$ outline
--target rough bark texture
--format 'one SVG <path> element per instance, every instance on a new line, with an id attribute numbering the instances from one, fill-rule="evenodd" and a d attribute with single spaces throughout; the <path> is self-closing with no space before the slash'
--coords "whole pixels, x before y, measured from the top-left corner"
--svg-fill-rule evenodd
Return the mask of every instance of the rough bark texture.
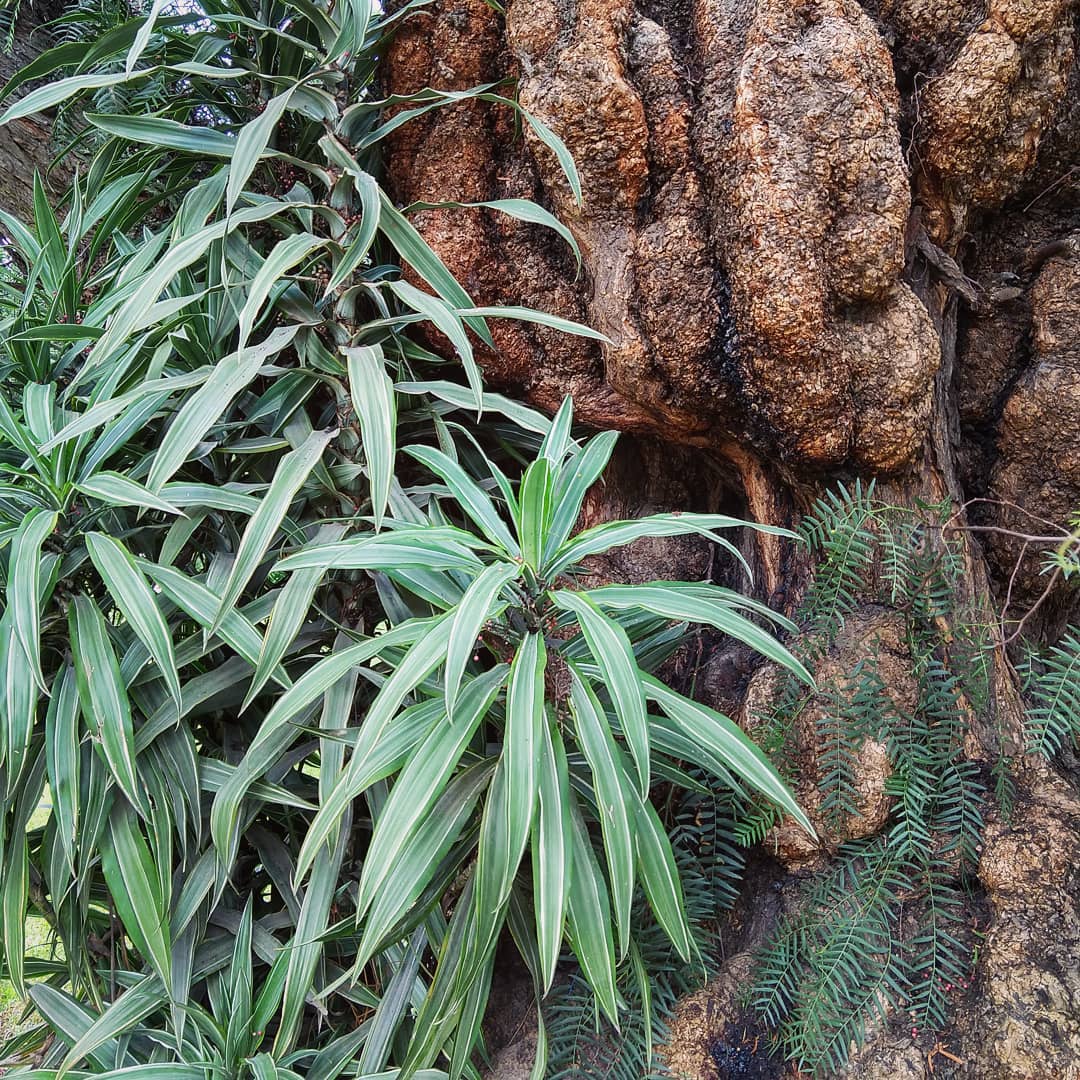
<path id="1" fill-rule="evenodd" d="M 24 220 L 32 214 L 33 179 L 35 170 L 45 173 L 52 157 L 48 121 L 43 117 L 28 117 L 8 125 L 0 141 L 0 207 Z M 33 5 L 28 2 L 22 4 L 18 13 L 11 52 L 0 52 L 0 86 L 50 44 L 44 25 L 59 14 L 63 5 L 55 0 L 46 0 Z M 62 179 L 49 186 L 57 192 L 64 190 L 65 183 Z"/>
<path id="2" fill-rule="evenodd" d="M 1076 0 L 582 0 L 510 0 L 505 18 L 479 0 L 441 0 L 404 24 L 389 57 L 388 89 L 396 93 L 517 79 L 521 103 L 563 137 L 580 168 L 584 199 L 579 207 L 549 150 L 504 107 L 466 101 L 399 130 L 387 168 L 401 202 L 531 197 L 568 222 L 582 251 L 583 271 L 553 235 L 485 211 L 439 209 L 418 215 L 423 233 L 480 304 L 524 303 L 587 322 L 611 338 L 603 348 L 542 329 L 502 323 L 484 363 L 489 380 L 549 410 L 572 393 L 582 420 L 640 435 L 588 510 L 596 516 L 642 505 L 739 510 L 772 522 L 793 523 L 815 495 L 836 478 L 877 477 L 891 500 L 993 498 L 972 511 L 977 524 L 1016 527 L 1031 513 L 1060 522 L 1080 505 L 1080 69 L 1074 61 L 1080 30 Z M 978 870 L 990 921 L 972 989 L 959 1007 L 948 1047 L 962 1063 L 936 1058 L 936 1073 L 1008 1080 L 1080 1076 L 1080 897 L 1074 853 L 1080 837 L 1080 801 L 1065 778 L 1026 764 L 1019 772 L 1019 809 L 1010 826 L 990 818 Z M 737 1013 L 733 989 L 745 979 L 749 953 L 778 914 L 762 910 L 751 916 L 719 979 L 684 1008 L 673 1041 L 674 1061 L 690 1076 L 720 1077 L 713 1048 Z M 983 604 L 1029 606 L 1046 585 L 1036 561 L 1015 569 L 1021 546 L 1000 534 L 968 547 L 966 591 Z M 888 611 L 867 610 L 851 620 L 829 663 L 848 665 L 871 649 L 888 661 L 890 689 L 901 698 L 910 691 L 910 665 Z M 847 1070 L 852 1078 L 929 1076 L 926 1047 L 891 1031 L 874 1038 Z M 700 577 L 707 554 L 696 545 L 655 545 L 595 571 L 610 578 Z M 778 542 L 748 541 L 762 597 L 791 610 L 807 570 Z M 768 672 L 746 679 L 745 658 L 725 653 L 701 674 L 704 696 L 734 711 L 768 691 Z M 1020 705 L 1012 672 L 998 662 L 992 724 L 973 724 L 967 750 L 985 760 L 1016 733 Z M 880 827 L 885 811 L 883 753 L 867 746 L 862 818 L 823 830 L 824 848 Z M 1057 588 L 1032 628 L 1051 635 L 1076 613 L 1075 594 Z M 823 853 L 781 829 L 780 858 L 789 869 Z M 808 717 L 802 794 L 813 810 L 813 736 Z"/>

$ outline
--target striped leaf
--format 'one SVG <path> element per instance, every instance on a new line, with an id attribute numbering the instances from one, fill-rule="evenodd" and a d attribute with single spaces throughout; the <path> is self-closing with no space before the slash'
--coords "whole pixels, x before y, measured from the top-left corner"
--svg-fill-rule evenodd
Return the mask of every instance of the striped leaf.
<path id="1" fill-rule="evenodd" d="M 777 771 L 753 741 L 732 721 L 716 711 L 682 696 L 651 676 L 643 676 L 646 697 L 657 703 L 688 739 L 698 742 L 709 752 L 725 763 L 736 777 L 763 794 L 796 820 L 811 837 L 816 837 L 812 824 Z"/>
<path id="2" fill-rule="evenodd" d="M 184 516 L 177 506 L 156 494 L 128 477 L 118 473 L 104 471 L 97 473 L 76 485 L 77 490 L 83 494 L 102 501 L 112 506 L 128 506 L 160 511 L 168 514 Z"/>
<path id="3" fill-rule="evenodd" d="M 362 444 L 367 465 L 371 493 L 372 511 L 376 532 L 380 529 L 388 501 L 396 454 L 396 397 L 392 381 L 386 373 L 384 356 L 380 345 L 342 349 L 346 357 L 350 396 L 360 425 Z"/>
<path id="4" fill-rule="evenodd" d="M 499 917 L 507 901 L 525 849 L 534 816 L 538 795 L 538 759 L 541 749 L 544 718 L 546 651 L 541 634 L 531 633 L 525 636 L 511 664 L 506 707 L 506 725 L 502 751 L 485 806 L 478 845 L 475 896 L 480 950 L 497 933 Z"/>
<path id="5" fill-rule="evenodd" d="M 96 604 L 85 595 L 75 597 L 69 613 L 71 642 L 80 702 L 84 719 L 96 745 L 104 757 L 117 783 L 132 805 L 141 809 L 146 806 L 136 774 L 133 725 L 130 701 L 120 676 L 119 664 L 109 638 L 104 618 Z"/>
<path id="6" fill-rule="evenodd" d="M 356 902 L 358 919 L 362 917 L 401 857 L 402 852 L 445 787 L 495 696 L 505 682 L 508 670 L 505 665 L 499 665 L 469 683 L 462 692 L 455 722 L 437 725 L 418 748 L 398 778 L 379 816 L 365 859 Z"/>
<path id="7" fill-rule="evenodd" d="M 674 582 L 658 582 L 639 586 L 605 586 L 586 594 L 603 609 L 619 611 L 642 609 L 666 619 L 710 625 L 737 640 L 749 645 L 764 656 L 786 668 L 811 687 L 815 685 L 812 676 L 803 664 L 770 634 L 733 609 L 727 591 L 701 584 L 689 590 Z M 758 612 L 758 607 L 748 604 L 739 604 Z M 768 615 L 774 617 L 772 612 L 765 610 Z"/>
<path id="8" fill-rule="evenodd" d="M 153 457 L 146 485 L 156 494 L 180 467 L 209 430 L 229 408 L 232 402 L 245 386 L 252 381 L 266 360 L 282 351 L 293 341 L 299 328 L 294 326 L 276 328 L 259 344 L 245 347 L 219 363 L 207 379 L 185 403 L 173 421 Z"/>
<path id="9" fill-rule="evenodd" d="M 542 742 L 539 760 L 538 804 L 531 842 L 536 930 L 543 989 L 545 993 L 551 988 L 560 954 L 573 865 L 573 843 L 570 810 L 571 795 L 566 754 L 558 727 L 546 720 L 542 727 Z"/>
<path id="10" fill-rule="evenodd" d="M 470 585 L 457 605 L 451 622 L 444 680 L 447 716 L 454 719 L 458 691 L 468 664 L 484 626 L 492 614 L 492 610 L 502 589 L 517 576 L 518 568 L 512 563 L 496 562 L 480 573 Z"/>
<path id="11" fill-rule="evenodd" d="M 154 660 L 178 711 L 182 708 L 180 681 L 169 628 L 158 607 L 155 595 L 129 553 L 119 541 L 100 533 L 87 533 L 86 538 L 87 550 L 94 565 L 128 624 Z"/>
<path id="12" fill-rule="evenodd" d="M 441 451 L 425 446 L 413 446 L 406 449 L 409 454 L 442 479 L 463 510 L 475 523 L 489 540 L 511 555 L 520 555 L 520 548 L 511 535 L 506 525 L 499 516 L 491 499 L 465 472 L 460 466 Z"/>
<path id="13" fill-rule="evenodd" d="M 164 987 L 171 985 L 171 955 L 168 904 L 168 897 L 163 893 L 157 867 L 149 846 L 138 826 L 138 819 L 130 807 L 118 802 L 110 816 L 104 844 L 101 849 L 102 868 L 118 913 L 126 931 L 138 950 L 155 971 Z"/>
<path id="14" fill-rule="evenodd" d="M 265 102 L 258 116 L 243 127 L 236 138 L 226 190 L 226 211 L 231 214 L 258 161 L 265 151 L 294 93 L 295 86 L 291 85 L 286 90 Z"/>
<path id="15" fill-rule="evenodd" d="M 615 960 L 609 897 L 601 868 L 593 850 L 584 821 L 574 800 L 571 804 L 572 823 L 573 866 L 568 899 L 568 922 L 571 946 L 580 963 L 600 1007 L 612 1024 L 618 1027 L 618 996 L 615 984 Z"/>
<path id="16" fill-rule="evenodd" d="M 74 876 L 76 847 L 79 825 L 79 789 L 80 739 L 78 728 L 79 701 L 75 670 L 68 664 L 55 678 L 45 720 L 45 740 L 47 773 L 58 840 L 64 853 L 68 872 Z"/>
<path id="17" fill-rule="evenodd" d="M 327 446 L 336 433 L 331 431 L 317 431 L 310 434 L 302 444 L 283 458 L 275 471 L 270 487 L 246 526 L 233 559 L 232 568 L 221 594 L 218 609 L 210 629 L 211 634 L 216 633 L 227 613 L 231 611 L 261 562 L 300 488 L 321 459 Z"/>
<path id="18" fill-rule="evenodd" d="M 637 769 L 639 793 L 647 799 L 650 785 L 651 754 L 641 676 L 628 635 L 621 626 L 603 614 L 587 594 L 564 591 L 550 593 L 557 607 L 576 616 L 591 653 L 599 666 L 603 683 L 613 702 L 623 735 L 629 747 Z"/>
<path id="19" fill-rule="evenodd" d="M 298 571 L 292 574 L 275 601 L 259 654 L 256 670 L 242 707 L 245 709 L 269 681 L 289 647 L 293 644 L 304 622 L 310 616 L 312 600 L 324 574 L 323 568 L 317 567 Z M 323 542 L 332 543 L 344 533 L 346 526 L 334 524 L 321 527 L 315 537 L 315 544 Z"/>
<path id="20" fill-rule="evenodd" d="M 36 684 L 42 691 L 46 689 L 41 667 L 40 636 L 41 551 L 43 543 L 55 530 L 58 519 L 57 513 L 42 510 L 31 510 L 24 517 L 12 541 L 6 594 L 11 613 L 14 631 Z"/>
<path id="21" fill-rule="evenodd" d="M 625 789 L 633 786 L 633 779 L 629 777 L 596 696 L 577 670 L 571 665 L 571 699 L 577 737 L 591 770 L 608 869 L 618 935 L 620 958 L 624 956 L 629 944 L 630 917 L 635 881 L 633 799 L 639 798 L 636 793 L 628 798 Z"/>

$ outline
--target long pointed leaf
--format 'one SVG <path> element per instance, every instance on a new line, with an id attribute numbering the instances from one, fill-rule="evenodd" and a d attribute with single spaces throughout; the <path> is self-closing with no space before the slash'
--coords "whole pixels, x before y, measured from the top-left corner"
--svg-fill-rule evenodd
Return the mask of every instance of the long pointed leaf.
<path id="1" fill-rule="evenodd" d="M 393 477 L 396 451 L 396 397 L 392 381 L 386 373 L 382 347 L 375 345 L 342 350 L 346 356 L 351 399 L 360 424 L 362 444 L 367 465 L 371 490 L 372 511 L 376 532 L 380 529 L 388 501 L 391 482 Z"/>
<path id="2" fill-rule="evenodd" d="M 182 707 L 180 681 L 169 628 L 157 605 L 155 595 L 130 555 L 119 541 L 100 533 L 87 533 L 86 538 L 87 550 L 94 565 L 128 624 L 153 658 L 179 711 Z"/>
<path id="3" fill-rule="evenodd" d="M 476 877 L 476 908 L 478 929 L 481 935 L 477 943 L 479 954 L 483 954 L 489 941 L 497 933 L 499 916 L 507 902 L 531 829 L 538 797 L 538 760 L 544 714 L 546 652 L 541 634 L 531 633 L 525 636 L 512 662 L 506 709 L 507 718 L 503 749 L 484 810 L 478 847 Z"/>
<path id="4" fill-rule="evenodd" d="M 619 956 L 624 956 L 629 944 L 630 918 L 635 880 L 634 862 L 633 805 L 624 793 L 624 788 L 633 786 L 631 777 L 627 776 L 620 755 L 601 707 L 593 692 L 577 670 L 571 665 L 571 699 L 579 742 L 591 769 L 609 875 L 619 940 Z"/>
<path id="5" fill-rule="evenodd" d="M 84 718 L 120 788 L 134 806 L 142 808 L 145 804 L 136 773 L 132 714 L 126 688 L 121 679 L 118 661 L 109 640 L 104 618 L 96 604 L 85 595 L 78 595 L 70 610 L 70 634 L 80 701 Z"/>
<path id="6" fill-rule="evenodd" d="M 651 676 L 642 676 L 646 695 L 660 706 L 671 720 L 681 728 L 687 737 L 702 744 L 713 754 L 728 765 L 735 776 L 763 794 L 792 816 L 812 838 L 816 836 L 813 826 L 776 770 L 757 746 L 736 724 L 718 712 L 682 696 Z"/>
<path id="7" fill-rule="evenodd" d="M 517 576 L 518 568 L 513 564 L 498 562 L 488 567 L 474 579 L 457 605 L 451 626 L 444 681 L 447 715 L 453 720 L 458 691 L 468 663 L 484 625 L 490 616 L 492 607 L 502 588 Z"/>
<path id="8" fill-rule="evenodd" d="M 362 917 L 398 861 L 403 850 L 443 790 L 495 695 L 505 681 L 508 670 L 505 665 L 499 665 L 468 684 L 461 696 L 457 720 L 437 726 L 416 752 L 397 780 L 390 796 L 380 814 L 365 859 L 356 902 L 358 918 Z"/>
<path id="9" fill-rule="evenodd" d="M 138 827 L 136 816 L 130 807 L 118 802 L 111 813 L 105 843 L 101 849 L 102 867 L 114 904 L 128 934 L 138 950 L 154 969 L 164 987 L 171 984 L 171 954 L 167 899 L 162 893 L 156 866 L 147 843 Z"/>
<path id="10" fill-rule="evenodd" d="M 231 610 L 258 567 L 299 489 L 321 459 L 327 446 L 336 433 L 332 431 L 317 431 L 311 433 L 299 447 L 285 456 L 278 465 L 269 489 L 242 534 L 233 562 L 231 571 L 220 598 L 218 611 L 210 630 L 211 634 L 216 633 L 227 612 Z"/>
<path id="11" fill-rule="evenodd" d="M 564 746 L 557 726 L 545 721 L 542 727 L 542 743 L 539 763 L 538 805 L 531 846 L 537 940 L 544 992 L 551 990 L 561 948 L 573 865 L 573 847 L 568 768 Z"/>
<path id="12" fill-rule="evenodd" d="M 7 589 L 7 601 L 11 609 L 15 633 L 37 685 L 45 691 L 45 684 L 41 669 L 40 638 L 41 547 L 56 528 L 58 514 L 42 510 L 31 510 L 25 516 L 12 542 Z"/>
<path id="13" fill-rule="evenodd" d="M 647 799 L 651 780 L 650 771 L 651 756 L 645 702 L 640 673 L 628 635 L 620 625 L 604 615 L 586 594 L 561 590 L 550 594 L 558 607 L 576 615 L 590 650 L 600 669 L 604 685 L 610 695 L 637 769 L 640 795 Z"/>

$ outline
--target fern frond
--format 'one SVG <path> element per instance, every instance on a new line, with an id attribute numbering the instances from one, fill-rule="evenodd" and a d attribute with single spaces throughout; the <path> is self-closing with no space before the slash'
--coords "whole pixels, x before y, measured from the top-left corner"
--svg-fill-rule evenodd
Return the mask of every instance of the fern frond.
<path id="1" fill-rule="evenodd" d="M 911 983 L 908 993 L 908 1007 L 914 1026 L 919 1029 L 938 1030 L 946 1025 L 949 1004 L 948 994 L 966 980 L 970 966 L 971 948 L 962 941 L 958 932 L 962 919 L 963 897 L 940 871 L 931 871 L 925 878 L 925 909 L 920 922 L 922 930 L 909 944 Z"/>
<path id="2" fill-rule="evenodd" d="M 0 48 L 6 54 L 10 54 L 13 48 L 16 25 L 21 8 L 21 0 L 14 0 L 0 8 Z"/>
<path id="3" fill-rule="evenodd" d="M 1027 751 L 1050 758 L 1066 744 L 1074 742 L 1080 733 L 1080 638 L 1076 631 L 1071 631 L 1049 650 L 1036 671 L 1033 663 L 1027 689 L 1032 702 L 1027 717 Z"/>
<path id="4" fill-rule="evenodd" d="M 767 1025 L 777 1028 L 788 1057 L 810 1073 L 839 1068 L 846 1062 L 851 1045 L 862 1043 L 869 1018 L 883 1013 L 904 997 L 906 984 L 895 921 L 895 908 L 911 884 L 889 846 L 874 842 L 850 845 L 833 871 L 808 889 L 801 913 L 781 926 L 761 958 L 751 997 L 754 1009 Z"/>

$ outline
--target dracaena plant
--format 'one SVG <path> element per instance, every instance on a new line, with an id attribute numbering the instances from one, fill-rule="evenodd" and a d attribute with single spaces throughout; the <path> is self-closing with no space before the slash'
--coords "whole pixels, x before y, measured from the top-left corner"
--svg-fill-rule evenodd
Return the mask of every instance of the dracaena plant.
<path id="1" fill-rule="evenodd" d="M 360 939 L 353 974 L 419 922 L 451 881 L 461 889 L 432 987 L 421 1012 L 409 1066 L 432 1066 L 453 1028 L 479 1024 L 496 946 L 508 920 L 542 996 L 552 984 L 565 937 L 609 1018 L 617 1023 L 616 963 L 630 948 L 631 906 L 639 886 L 676 948 L 689 960 L 692 942 L 672 850 L 649 793 L 655 781 L 685 783 L 685 763 L 701 764 L 722 784 L 744 785 L 769 798 L 809 829 L 809 822 L 763 754 L 728 718 L 669 689 L 649 672 L 682 636 L 686 623 L 707 624 L 750 646 L 809 681 L 801 664 L 753 619 L 784 621 L 758 603 L 719 585 L 666 581 L 580 590 L 574 582 L 589 557 L 643 537 L 704 534 L 739 555 L 719 531 L 746 524 L 723 515 L 665 514 L 604 524 L 573 534 L 584 495 L 603 473 L 616 438 L 609 432 L 580 445 L 571 438 L 572 405 L 567 399 L 516 487 L 490 461 L 487 491 L 452 455 L 428 446 L 410 446 L 407 453 L 441 482 L 426 513 L 398 499 L 408 515 L 384 519 L 381 531 L 303 547 L 276 564 L 280 574 L 382 574 L 389 622 L 383 632 L 320 661 L 280 698 L 236 772 L 217 795 L 211 817 L 214 842 L 229 862 L 239 842 L 239 810 L 248 785 L 262 775 L 290 722 L 338 681 L 379 655 L 368 677 L 381 684 L 365 716 L 348 765 L 324 796 L 299 850 L 295 874 L 302 881 L 338 833 L 356 799 L 389 777 L 393 785 L 368 800 L 372 831 L 359 878 L 353 918 Z M 474 1030 L 458 1036 L 470 1045 Z"/>

